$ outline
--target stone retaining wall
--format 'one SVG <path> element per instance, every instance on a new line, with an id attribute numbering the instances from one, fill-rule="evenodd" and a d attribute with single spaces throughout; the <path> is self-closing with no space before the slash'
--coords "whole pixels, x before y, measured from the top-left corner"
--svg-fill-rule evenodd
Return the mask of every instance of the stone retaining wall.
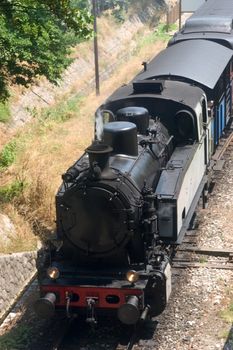
<path id="1" fill-rule="evenodd" d="M 0 312 L 0 320 L 13 304 L 18 296 L 22 291 L 35 274 L 36 270 L 36 252 L 26 252 L 22 253 L 17 253 L 6 255 L 0 255 Z"/>

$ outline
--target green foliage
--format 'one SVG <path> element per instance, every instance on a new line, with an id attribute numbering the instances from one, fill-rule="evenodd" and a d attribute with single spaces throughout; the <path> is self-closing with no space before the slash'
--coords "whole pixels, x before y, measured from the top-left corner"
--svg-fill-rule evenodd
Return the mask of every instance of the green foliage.
<path id="1" fill-rule="evenodd" d="M 72 0 L 72 6 L 75 7 L 79 8 L 80 9 L 88 9 L 90 12 L 92 9 L 92 0 Z"/>
<path id="2" fill-rule="evenodd" d="M 104 11 L 108 9 L 112 9 L 113 10 L 112 13 L 115 18 L 118 22 L 123 22 L 125 19 L 125 14 L 128 10 L 129 5 L 130 1 L 116 0 L 104 0 L 106 1 L 102 1 L 99 5 L 99 9 L 100 11 Z"/>
<path id="3" fill-rule="evenodd" d="M 5 350 L 14 350 L 12 349 L 19 350 L 23 350 L 27 348 L 30 343 L 30 341 L 32 330 L 29 326 L 25 325 L 21 325 L 19 326 L 18 326 L 8 333 L 5 334 L 0 337 L 0 349 Z"/>
<path id="4" fill-rule="evenodd" d="M 93 19 L 91 15 L 92 5 L 92 0 L 0 0 L 0 100 L 5 101 L 9 96 L 8 88 L 10 84 L 19 84 L 27 87 L 39 76 L 45 76 L 49 80 L 55 84 L 60 77 L 63 71 L 71 62 L 69 54 L 72 47 L 82 40 L 90 38 L 93 32 L 92 27 Z M 147 3 L 153 3 L 152 0 L 143 1 L 135 0 L 96 0 L 97 6 L 98 14 L 110 9 L 117 21 L 122 22 L 129 7 L 135 7 L 145 8 Z"/>
<path id="5" fill-rule="evenodd" d="M 156 32 L 156 35 L 158 39 L 166 41 L 167 39 L 168 41 L 170 37 L 169 34 L 170 31 L 175 29 L 176 27 L 176 25 L 174 24 L 170 25 L 164 24 L 159 24 Z"/>
<path id="6" fill-rule="evenodd" d="M 1 103 L 0 101 L 0 122 L 4 123 L 8 122 L 10 118 L 10 114 L 9 105 L 6 103 Z"/>
<path id="7" fill-rule="evenodd" d="M 112 10 L 112 13 L 115 18 L 118 22 L 123 22 L 125 19 L 125 14 L 128 10 L 129 5 L 132 1 L 133 4 L 133 0 L 96 0 L 96 3 L 98 15 L 101 15 L 101 13 L 107 10 Z M 92 1 L 90 0 L 73 0 L 73 4 L 75 4 L 80 8 L 82 9 L 87 8 L 92 11 Z"/>
<path id="8" fill-rule="evenodd" d="M 149 33 L 148 35 L 140 37 L 137 44 L 137 50 L 139 50 L 146 46 L 150 44 L 153 44 L 156 40 L 157 42 L 157 33 L 153 32 L 154 33 Z"/>
<path id="9" fill-rule="evenodd" d="M 121 8 L 128 9 L 129 4 L 134 0 L 96 0 L 96 4 L 98 13 L 100 13 L 109 9 L 117 9 L 115 8 L 123 9 Z M 90 11 L 92 8 L 92 0 L 73 0 L 72 2 L 73 6 L 76 6 L 82 9 L 88 8 Z"/>
<path id="10" fill-rule="evenodd" d="M 38 117 L 39 121 L 42 125 L 46 124 L 48 122 L 53 121 L 57 123 L 61 123 L 66 121 L 75 116 L 79 113 L 80 104 L 82 103 L 83 98 L 80 96 L 76 96 L 69 99 L 58 102 L 55 106 L 48 108 L 44 109 L 38 116 L 36 111 L 34 116 Z"/>
<path id="11" fill-rule="evenodd" d="M 90 14 L 87 10 L 81 10 L 73 6 L 71 0 L 1 0 L 0 7 L 0 99 L 4 100 L 9 97 L 8 88 L 9 84 L 19 84 L 27 86 L 33 82 L 38 76 L 43 75 L 47 77 L 51 82 L 55 83 L 60 76 L 63 70 L 72 61 L 68 57 L 71 47 L 78 43 L 80 40 L 89 38 L 92 34 L 92 18 Z"/>
<path id="12" fill-rule="evenodd" d="M 0 154 L 0 171 L 3 170 L 8 167 L 12 164 L 14 163 L 16 156 L 17 148 L 17 144 L 15 140 L 14 140 L 12 141 L 11 141 L 4 146 Z"/>
<path id="13" fill-rule="evenodd" d="M 20 180 L 15 180 L 14 182 L 9 185 L 4 186 L 0 187 L 0 202 L 6 203 L 11 201 L 15 198 L 20 196 L 23 192 L 26 186 L 26 184 L 24 181 Z"/>
<path id="14" fill-rule="evenodd" d="M 154 0 L 96 0 L 98 11 L 99 14 L 103 13 L 102 12 L 110 9 L 111 10 L 113 15 L 117 21 L 122 22 L 125 20 L 126 14 L 130 8 L 130 12 L 138 13 L 140 11 L 144 11 L 148 6 L 153 5 L 159 10 L 159 9 L 163 9 L 165 8 L 165 4 L 164 0 L 155 2 Z M 86 6 L 86 7 L 90 6 L 91 1 L 89 0 L 77 0 L 81 7 L 82 6 Z"/>
<path id="15" fill-rule="evenodd" d="M 168 33 L 176 28 L 176 25 L 173 24 L 168 26 L 165 24 L 161 24 L 163 23 L 159 24 L 156 30 L 156 31 L 153 32 L 147 35 L 142 37 L 138 42 L 137 49 L 140 49 L 144 47 L 157 41 L 158 40 L 168 41 L 170 37 Z"/>
<path id="16" fill-rule="evenodd" d="M 120 8 L 116 9 L 114 9 L 113 12 L 113 14 L 117 22 L 121 23 L 125 21 L 125 12 L 123 8 L 122 9 Z"/>

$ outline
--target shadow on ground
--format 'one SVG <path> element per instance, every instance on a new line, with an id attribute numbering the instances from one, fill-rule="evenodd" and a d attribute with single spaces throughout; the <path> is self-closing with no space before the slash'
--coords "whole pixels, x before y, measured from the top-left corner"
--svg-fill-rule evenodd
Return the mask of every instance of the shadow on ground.
<path id="1" fill-rule="evenodd" d="M 124 347 L 128 345 L 132 342 L 132 344 L 137 343 L 140 341 L 146 342 L 151 340 L 155 331 L 158 322 L 150 322 L 146 323 L 143 327 L 137 328 L 130 326 L 125 326 L 121 324 L 115 319 L 106 317 L 101 319 L 96 326 L 90 327 L 83 319 L 81 323 L 79 320 L 74 321 L 70 330 L 66 337 L 66 341 L 62 344 L 62 350 L 79 350 L 83 349 L 92 350 L 104 350 L 102 349 L 114 350 L 121 345 Z"/>
<path id="2" fill-rule="evenodd" d="M 50 349 L 53 339 L 53 335 L 54 331 L 57 327 L 59 320 L 56 318 L 48 320 L 42 320 L 38 318 L 35 314 L 33 309 L 33 305 L 34 301 L 38 298 L 38 291 L 34 291 L 29 297 L 26 304 L 20 307 L 20 311 L 22 312 L 20 319 L 19 318 L 15 324 L 15 320 L 14 322 L 8 324 L 7 329 L 4 334 L 0 336 L 0 350 L 45 350 Z M 19 311 L 15 307 L 14 312 Z"/>
<path id="3" fill-rule="evenodd" d="M 232 329 L 230 329 L 228 337 L 223 349 L 224 350 L 233 350 L 233 322 L 231 328 Z"/>

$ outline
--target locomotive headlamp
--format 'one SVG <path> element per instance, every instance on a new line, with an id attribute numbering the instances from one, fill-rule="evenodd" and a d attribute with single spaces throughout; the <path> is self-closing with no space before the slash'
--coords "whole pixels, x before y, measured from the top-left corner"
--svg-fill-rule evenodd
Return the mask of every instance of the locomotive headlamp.
<path id="1" fill-rule="evenodd" d="M 54 280 L 58 279 L 60 275 L 60 273 L 57 267 L 52 266 L 47 269 L 47 273 L 48 277 Z"/>
<path id="2" fill-rule="evenodd" d="M 138 281 L 139 277 L 138 271 L 137 273 L 135 270 L 130 270 L 126 273 L 126 277 L 127 279 L 130 283 L 134 283 Z"/>

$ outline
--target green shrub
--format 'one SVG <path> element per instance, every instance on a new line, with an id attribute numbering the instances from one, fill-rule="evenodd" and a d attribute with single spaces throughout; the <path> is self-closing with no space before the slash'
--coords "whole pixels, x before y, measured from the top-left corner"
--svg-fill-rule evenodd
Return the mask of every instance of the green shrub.
<path id="1" fill-rule="evenodd" d="M 3 170 L 8 167 L 12 164 L 14 163 L 16 157 L 17 145 L 16 141 L 14 140 L 12 140 L 4 146 L 0 154 L 0 170 Z"/>
<path id="2" fill-rule="evenodd" d="M 139 38 L 137 41 L 138 42 L 137 47 L 135 51 L 136 52 L 144 47 L 154 43 L 159 40 L 166 41 L 168 41 L 170 37 L 168 33 L 171 30 L 175 29 L 177 26 L 173 24 L 172 25 L 160 24 L 159 24 L 156 30 L 157 31 L 152 32 L 147 35 L 144 35 L 140 37 Z"/>
<path id="3" fill-rule="evenodd" d="M 9 166 L 14 162 L 16 154 L 16 144 L 13 140 L 13 142 L 9 142 L 9 143 L 5 145 L 1 153 L 0 154 L 0 166 L 1 168 L 5 168 Z"/>
<path id="4" fill-rule="evenodd" d="M 9 105 L 6 103 L 4 103 L 0 102 L 0 122 L 4 123 L 8 122 L 10 118 L 10 114 Z"/>
<path id="5" fill-rule="evenodd" d="M 15 198 L 20 196 L 25 188 L 26 186 L 26 185 L 25 181 L 21 180 L 15 180 L 14 182 L 8 185 L 0 187 L 0 202 L 4 202 L 5 203 L 10 201 Z"/>
<path id="6" fill-rule="evenodd" d="M 177 29 L 177 25 L 175 24 L 169 24 L 171 25 L 163 24 L 159 24 L 157 28 L 156 35 L 157 39 L 164 40 L 169 40 L 170 36 L 168 33 L 173 30 L 175 30 Z"/>
<path id="7" fill-rule="evenodd" d="M 48 108 L 45 109 L 40 113 L 36 111 L 32 111 L 32 112 L 36 118 L 38 118 L 41 124 L 44 125 L 45 122 L 53 121 L 57 123 L 61 123 L 66 121 L 75 116 L 78 115 L 79 111 L 80 105 L 83 99 L 84 98 L 80 96 L 76 96 L 71 98 L 64 101 L 58 102 L 55 106 Z"/>

